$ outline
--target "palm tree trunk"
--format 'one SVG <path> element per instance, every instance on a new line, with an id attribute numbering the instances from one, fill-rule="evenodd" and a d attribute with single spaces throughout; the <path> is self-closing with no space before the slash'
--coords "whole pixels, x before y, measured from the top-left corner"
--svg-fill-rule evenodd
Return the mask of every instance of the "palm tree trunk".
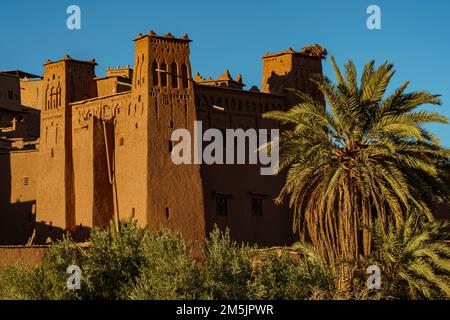
<path id="1" fill-rule="evenodd" d="M 339 293 L 345 294 L 349 292 L 351 288 L 352 276 L 352 274 L 350 266 L 346 263 L 342 263 L 340 267 L 340 270 L 338 284 L 338 288 L 337 288 Z"/>

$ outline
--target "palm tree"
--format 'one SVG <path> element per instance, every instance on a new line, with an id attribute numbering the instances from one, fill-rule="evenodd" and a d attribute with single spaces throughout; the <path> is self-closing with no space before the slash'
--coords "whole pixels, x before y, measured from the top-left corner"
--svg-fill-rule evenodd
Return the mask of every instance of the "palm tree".
<path id="1" fill-rule="evenodd" d="M 432 220 L 434 194 L 444 197 L 449 194 L 438 173 L 437 162 L 448 157 L 449 151 L 440 146 L 438 138 L 426 130 L 422 125 L 431 122 L 448 123 L 447 118 L 437 113 L 416 109 L 423 104 L 441 105 L 440 97 L 424 91 L 405 93 L 409 82 L 404 83 L 389 96 L 384 97 L 390 81 L 394 75 L 393 65 L 386 62 L 376 69 L 374 60 L 367 63 L 358 82 L 355 64 L 350 60 L 345 65 L 345 79 L 332 56 L 331 59 L 337 80 L 335 85 L 329 78 L 316 76 L 311 79 L 323 95 L 325 102 L 316 100 L 306 93 L 292 90 L 298 97 L 300 102 L 288 111 L 274 111 L 267 113 L 263 117 L 279 121 L 286 127 L 280 136 L 280 170 L 287 169 L 286 181 L 276 201 L 280 204 L 287 196 L 294 213 L 293 226 L 294 232 L 299 232 L 303 242 L 306 232 L 323 257 L 333 265 L 343 261 L 357 261 L 361 254 L 368 255 L 371 251 L 371 229 L 376 218 L 386 227 L 388 219 L 392 217 L 394 226 L 399 229 L 403 224 L 407 213 L 415 208 Z"/>
<path id="2" fill-rule="evenodd" d="M 424 221 L 423 216 L 416 214 L 410 214 L 403 226 L 398 231 L 390 222 L 387 233 L 383 232 L 378 223 L 373 230 L 375 247 L 374 255 L 367 260 L 370 264 L 380 266 L 382 273 L 382 280 L 381 292 L 384 297 L 401 299 L 410 298 L 415 299 L 450 298 L 450 246 L 443 241 L 450 239 L 450 234 L 445 231 L 447 223 L 436 221 Z"/>

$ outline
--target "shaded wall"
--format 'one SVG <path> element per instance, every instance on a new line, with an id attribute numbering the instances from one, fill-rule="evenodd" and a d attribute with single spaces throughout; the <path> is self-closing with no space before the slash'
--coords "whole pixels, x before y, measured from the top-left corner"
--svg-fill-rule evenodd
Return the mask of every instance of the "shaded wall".
<path id="1" fill-rule="evenodd" d="M 209 234 L 213 229 L 216 223 L 220 229 L 229 228 L 232 239 L 238 241 L 253 243 L 265 246 L 278 245 L 289 245 L 295 240 L 292 231 L 292 219 L 290 210 L 284 205 L 279 206 L 274 203 L 274 199 L 281 190 L 284 179 L 282 175 L 274 176 L 262 176 L 260 172 L 261 166 L 248 164 L 243 165 L 209 165 L 203 164 L 201 170 L 204 193 L 204 200 L 206 227 L 206 233 Z M 214 87 L 196 86 L 195 91 L 197 112 L 205 130 L 209 128 L 217 128 L 223 130 L 229 128 L 246 130 L 250 128 L 259 129 L 278 129 L 278 122 L 261 118 L 262 113 L 272 110 L 282 110 L 287 105 L 284 97 L 268 94 L 255 93 L 246 91 L 223 89 Z M 219 215 L 216 207 L 218 198 L 227 198 L 227 215 Z M 255 215 L 252 211 L 252 202 L 255 198 L 262 203 L 261 215 Z M 212 108 L 213 104 L 223 107 L 225 111 L 219 111 Z M 246 157 L 248 163 L 248 143 Z"/>
<path id="2" fill-rule="evenodd" d="M 143 38 L 135 42 L 136 47 L 135 56 L 134 88 L 133 93 L 137 108 L 143 107 L 143 121 L 142 125 L 146 127 L 143 146 L 135 145 L 144 153 L 146 179 L 144 183 L 147 204 L 146 208 L 147 224 L 151 230 L 159 230 L 162 225 L 182 233 L 185 240 L 198 243 L 203 243 L 205 238 L 205 226 L 202 184 L 199 165 L 175 165 L 171 158 L 171 135 L 176 128 L 185 129 L 192 133 L 197 116 L 194 101 L 194 90 L 191 75 L 189 40 L 185 39 L 173 39 Z M 167 73 L 156 72 L 156 66 L 171 71 Z M 137 127 L 141 127 L 141 122 L 136 122 Z M 142 103 L 138 102 L 142 94 Z"/>
<path id="3" fill-rule="evenodd" d="M 23 106 L 39 110 L 41 109 L 41 105 L 43 101 L 42 93 L 44 81 L 42 80 L 31 80 L 25 79 L 20 81 L 21 97 L 21 102 L 22 106 Z"/>
<path id="4" fill-rule="evenodd" d="M 0 155 L 0 235 L 0 244 L 26 244 L 33 231 L 35 221 L 37 181 L 38 175 L 38 153 L 33 151 L 25 152 L 13 152 Z"/>
<path id="5" fill-rule="evenodd" d="M 41 264 L 44 256 L 48 249 L 48 247 L 0 247 L 0 270 L 6 267 L 14 264 L 19 262 L 23 263 L 25 267 L 30 268 L 35 267 Z"/>
<path id="6" fill-rule="evenodd" d="M 18 76 L 0 73 L 0 106 L 11 111 L 21 111 L 20 104 L 20 80 Z"/>

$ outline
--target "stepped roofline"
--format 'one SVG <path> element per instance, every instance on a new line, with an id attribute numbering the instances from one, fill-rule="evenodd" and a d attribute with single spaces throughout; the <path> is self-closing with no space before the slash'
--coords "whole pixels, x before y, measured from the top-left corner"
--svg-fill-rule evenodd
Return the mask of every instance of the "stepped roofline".
<path id="1" fill-rule="evenodd" d="M 211 77 L 206 78 L 208 79 L 203 78 L 197 71 L 194 77 L 194 81 L 199 84 L 205 85 L 216 86 L 232 87 L 242 89 L 245 85 L 242 80 L 242 76 L 239 72 L 234 80 L 229 71 L 227 68 L 218 78 L 214 79 Z"/>
<path id="2" fill-rule="evenodd" d="M 272 57 L 289 54 L 294 55 L 298 55 L 315 58 L 325 59 L 328 53 L 326 49 L 321 46 L 317 44 L 313 44 L 305 47 L 298 51 L 295 50 L 291 48 L 289 48 L 286 50 L 280 52 L 274 53 L 267 52 L 263 55 L 262 59 L 270 58 Z"/>
<path id="3" fill-rule="evenodd" d="M 63 59 L 57 61 L 53 61 L 49 59 L 44 63 L 44 67 L 45 66 L 52 64 L 57 63 L 64 61 L 67 61 L 79 63 L 89 64 L 97 66 L 98 65 L 95 60 L 96 59 L 86 60 L 80 60 L 74 59 L 70 56 L 69 55 L 65 55 Z"/>
<path id="4" fill-rule="evenodd" d="M 152 30 L 151 30 L 146 34 L 145 35 L 141 33 L 138 34 L 136 39 L 132 41 L 136 41 L 149 37 L 147 38 L 152 38 L 166 40 L 181 42 L 185 42 L 187 43 L 192 42 L 191 38 L 190 40 L 187 34 L 182 35 L 181 38 L 177 38 L 171 33 L 170 32 L 166 34 L 162 35 L 158 35 Z"/>

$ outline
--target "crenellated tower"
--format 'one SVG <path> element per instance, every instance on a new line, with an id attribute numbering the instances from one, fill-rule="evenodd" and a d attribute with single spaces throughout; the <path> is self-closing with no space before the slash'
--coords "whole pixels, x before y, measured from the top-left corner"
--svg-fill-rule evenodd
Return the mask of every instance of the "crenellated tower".
<path id="1" fill-rule="evenodd" d="M 41 118 L 40 125 L 41 135 L 39 143 L 40 156 L 39 167 L 39 183 L 37 193 L 37 236 L 39 242 L 45 241 L 47 237 L 56 238 L 65 230 L 73 230 L 75 225 L 73 179 L 71 110 L 68 104 L 77 101 L 96 97 L 95 72 L 96 61 L 83 61 L 75 60 L 66 55 L 62 60 L 55 62 L 48 60 L 44 65 L 43 88 L 41 107 Z"/>
<path id="2" fill-rule="evenodd" d="M 307 93 L 317 99 L 322 99 L 320 93 L 314 84 L 310 81 L 310 77 L 315 74 L 322 75 L 322 59 L 326 58 L 327 52 L 325 49 L 317 45 L 308 46 L 297 52 L 291 48 L 282 52 L 274 53 L 267 52 L 262 58 L 263 62 L 262 92 L 288 96 L 288 106 L 296 102 L 294 95 L 288 93 L 287 89 L 296 89 Z"/>
<path id="3" fill-rule="evenodd" d="M 137 219 L 143 225 L 148 225 L 151 230 L 156 230 L 163 226 L 171 227 L 182 232 L 186 239 L 202 241 L 204 235 L 203 196 L 199 165 L 184 165 L 176 166 L 171 159 L 172 142 L 171 137 L 173 131 L 179 128 L 188 129 L 193 135 L 194 122 L 197 118 L 194 100 L 193 82 L 191 74 L 189 39 L 187 35 L 177 39 L 170 33 L 160 36 L 151 31 L 146 35 L 139 34 L 135 42 L 135 53 L 131 103 L 120 115 L 120 120 L 117 125 L 116 140 L 116 170 L 118 186 L 118 203 L 120 215 Z"/>

